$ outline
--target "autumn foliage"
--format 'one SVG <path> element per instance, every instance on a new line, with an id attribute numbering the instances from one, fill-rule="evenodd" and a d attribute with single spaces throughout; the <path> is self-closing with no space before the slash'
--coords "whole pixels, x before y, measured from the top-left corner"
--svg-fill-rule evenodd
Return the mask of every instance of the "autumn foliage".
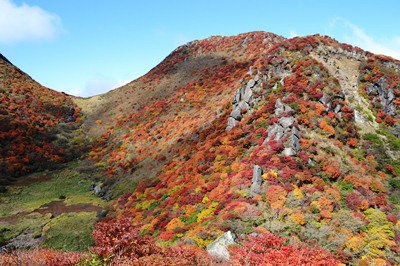
<path id="1" fill-rule="evenodd" d="M 158 66 L 134 83 L 111 93 L 116 100 L 106 106 L 116 106 L 97 115 L 92 127 L 105 129 L 90 147 L 87 157 L 108 176 L 112 195 L 117 195 L 122 186 L 124 194 L 110 204 L 109 217 L 99 223 L 94 231 L 95 244 L 92 251 L 100 257 L 114 263 L 149 265 L 202 265 L 213 263 L 203 249 L 228 230 L 244 238 L 238 245 L 230 248 L 232 265 L 329 265 L 385 262 L 389 265 L 399 264 L 400 229 L 398 207 L 400 164 L 394 159 L 400 146 L 398 139 L 399 89 L 399 62 L 368 53 L 325 36 L 318 35 L 288 39 L 270 33 L 254 32 L 230 37 L 215 36 L 205 40 L 191 42 L 176 49 Z M 354 87 L 352 92 L 371 104 L 371 111 L 362 113 L 375 132 L 365 131 L 355 119 L 355 111 L 363 107 L 355 106 L 343 86 L 343 80 L 329 68 L 328 59 L 344 57 L 359 62 L 359 88 Z M 238 89 L 254 83 L 257 78 L 259 84 L 251 90 L 252 100 L 240 112 L 241 117 L 230 131 L 225 130 L 232 113 L 232 98 Z M 388 91 L 383 98 L 366 92 L 369 85 L 376 85 L 383 76 Z M 23 157 L 8 152 L 6 166 L 24 163 Z M 255 164 L 263 170 L 257 189 L 252 186 Z M 149 97 L 124 109 L 127 101 L 134 101 L 138 91 Z M 9 120 L 3 120 L 10 128 L 6 134 L 10 140 L 14 128 Z M 294 145 L 296 154 L 288 155 L 283 152 Z M 389 90 L 393 95 L 385 107 L 381 102 L 388 98 Z M 42 143 L 41 148 L 54 151 L 49 143 Z M 61 121 L 49 116 L 49 126 Z M 282 134 L 272 134 L 275 126 Z M 291 121 L 286 129 L 281 123 Z M 10 110 L 16 113 L 17 108 L 10 106 Z M 56 160 L 52 152 L 47 156 Z"/>

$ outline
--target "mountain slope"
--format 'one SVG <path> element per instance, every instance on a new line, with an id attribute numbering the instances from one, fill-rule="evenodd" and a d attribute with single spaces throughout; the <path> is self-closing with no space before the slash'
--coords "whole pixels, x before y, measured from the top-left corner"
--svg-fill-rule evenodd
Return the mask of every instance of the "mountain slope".
<path id="1" fill-rule="evenodd" d="M 215 36 L 179 47 L 145 76 L 111 92 L 86 99 L 72 98 L 82 111 L 82 131 L 86 133 L 87 156 L 79 170 L 97 178 L 106 173 L 99 188 L 106 198 L 117 198 L 110 205 L 110 213 L 94 230 L 95 244 L 93 250 L 102 260 L 112 257 L 110 263 L 138 263 L 141 258 L 146 265 L 162 264 L 162 257 L 188 259 L 193 262 L 205 253 L 193 250 L 193 245 L 204 248 L 229 230 L 236 235 L 241 246 L 231 249 L 231 262 L 236 265 L 259 262 L 276 264 L 286 258 L 308 265 L 336 265 L 340 261 L 347 264 L 400 264 L 400 242 L 400 139 L 400 62 L 385 56 L 372 54 L 325 36 L 318 35 L 288 39 L 271 33 L 253 32 L 236 36 L 224 37 Z M 184 245 L 187 249 L 159 249 L 173 245 Z M 207 259 L 200 263 L 211 264 Z"/>
<path id="2" fill-rule="evenodd" d="M 228 229 L 239 235 L 265 229 L 273 233 L 291 237 L 292 241 L 317 244 L 337 254 L 343 262 L 358 261 L 361 257 L 384 260 L 399 263 L 398 185 L 400 172 L 399 155 L 399 61 L 366 52 L 338 42 L 328 37 L 311 36 L 286 40 L 280 37 L 265 39 L 264 33 L 251 33 L 232 37 L 224 37 L 191 43 L 174 51 L 190 51 L 183 63 L 176 68 L 197 60 L 196 48 L 199 43 L 210 47 L 223 40 L 227 43 L 239 43 L 246 50 L 235 66 L 230 63 L 236 52 L 225 59 L 227 63 L 203 68 L 200 80 L 189 81 L 176 76 L 169 82 L 177 87 L 134 112 L 120 114 L 90 155 L 116 183 L 108 188 L 111 192 L 132 191 L 121 196 L 113 206 L 113 211 L 109 217 L 111 224 L 127 216 L 145 234 L 153 234 L 166 243 L 176 242 L 180 239 L 204 247 Z M 139 80 L 154 82 L 160 72 L 170 78 L 175 69 L 163 68 L 170 58 Z M 112 92 L 117 94 L 127 89 L 123 88 Z M 225 53 L 229 55 L 230 48 L 224 47 Z"/>
<path id="3" fill-rule="evenodd" d="M 3 183 L 7 183 L 6 177 L 19 176 L 37 170 L 43 170 L 61 162 L 71 159 L 71 154 L 67 155 L 66 149 L 70 149 L 68 141 L 62 133 L 67 131 L 71 131 L 75 128 L 76 121 L 79 117 L 79 110 L 74 104 L 69 96 L 49 89 L 42 86 L 33 80 L 26 74 L 12 64 L 2 55 L 0 55 L 0 69 L 1 73 L 0 86 L 0 142 L 1 146 L 0 153 L 0 177 Z"/>

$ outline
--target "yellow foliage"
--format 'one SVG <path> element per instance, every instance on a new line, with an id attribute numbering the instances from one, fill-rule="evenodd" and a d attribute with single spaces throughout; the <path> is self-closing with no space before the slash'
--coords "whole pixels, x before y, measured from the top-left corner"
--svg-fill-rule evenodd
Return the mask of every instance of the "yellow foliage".
<path id="1" fill-rule="evenodd" d="M 268 172 L 263 174 L 262 177 L 263 179 L 267 179 L 268 176 L 276 178 L 278 177 L 278 173 L 274 170 L 273 169 Z"/>
<path id="2" fill-rule="evenodd" d="M 202 203 L 205 204 L 209 202 L 209 199 L 207 195 L 205 195 L 202 200 Z"/>
<path id="3" fill-rule="evenodd" d="M 250 197 L 250 193 L 249 189 L 242 189 L 240 190 L 236 190 L 235 192 L 241 196 L 243 198 L 248 198 Z"/>
<path id="4" fill-rule="evenodd" d="M 304 225 L 305 224 L 304 215 L 300 213 L 294 213 L 290 215 L 290 218 L 296 223 L 300 225 Z"/>
<path id="5" fill-rule="evenodd" d="M 203 249 L 205 249 L 208 245 L 212 243 L 214 241 L 211 239 L 203 239 L 198 236 L 195 236 L 195 237 L 191 239 L 194 240 L 196 242 L 197 246 Z"/>
<path id="6" fill-rule="evenodd" d="M 204 209 L 198 214 L 197 218 L 197 222 L 201 222 L 203 220 L 212 216 L 216 207 L 218 206 L 218 202 L 212 202 L 209 207 Z"/>
<path id="7" fill-rule="evenodd" d="M 394 237 L 394 227 L 391 222 L 387 221 L 385 213 L 379 210 L 370 208 L 364 212 L 366 217 L 370 223 L 367 225 L 366 235 L 364 239 L 364 243 L 368 248 L 369 253 L 367 255 L 374 257 L 378 257 L 385 256 L 385 250 L 389 250 L 391 246 L 395 245 L 395 241 L 391 241 Z"/>
<path id="8" fill-rule="evenodd" d="M 293 192 L 293 193 L 295 197 L 295 198 L 300 199 L 302 199 L 304 196 L 301 190 L 301 189 L 296 186 L 295 185 Z"/>
<path id="9" fill-rule="evenodd" d="M 178 218 L 175 218 L 173 219 L 167 224 L 166 229 L 169 231 L 171 231 L 177 228 L 181 228 L 184 227 L 184 222 L 182 221 Z"/>
<path id="10" fill-rule="evenodd" d="M 353 236 L 347 241 L 345 245 L 347 249 L 349 249 L 352 253 L 356 253 L 360 251 L 364 246 L 364 242 L 362 238 L 363 237 L 357 236 Z"/>
<path id="11" fill-rule="evenodd" d="M 180 204 L 176 203 L 174 204 L 172 209 L 174 210 L 178 210 L 179 209 L 179 205 Z"/>

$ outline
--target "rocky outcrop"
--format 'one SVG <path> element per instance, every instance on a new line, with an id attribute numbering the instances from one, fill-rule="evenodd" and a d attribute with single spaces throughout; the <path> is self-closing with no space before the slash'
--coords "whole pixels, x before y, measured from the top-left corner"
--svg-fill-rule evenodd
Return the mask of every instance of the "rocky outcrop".
<path id="1" fill-rule="evenodd" d="M 218 238 L 212 243 L 207 246 L 207 252 L 214 258 L 218 260 L 225 261 L 229 260 L 230 256 L 228 251 L 227 248 L 229 245 L 236 244 L 234 235 L 229 231 L 228 231 Z"/>
<path id="2" fill-rule="evenodd" d="M 258 73 L 251 78 L 251 79 L 246 82 L 242 82 L 242 86 L 236 90 L 235 94 L 232 100 L 232 111 L 228 120 L 228 124 L 226 128 L 227 131 L 231 130 L 232 128 L 236 126 L 237 122 L 240 122 L 244 113 L 245 113 L 255 104 L 256 100 L 253 96 L 253 90 L 256 90 L 260 86 L 261 82 L 260 76 Z M 250 75 L 253 72 L 250 70 Z"/>
<path id="3" fill-rule="evenodd" d="M 281 99 L 277 99 L 275 106 L 275 115 L 279 116 L 286 115 L 279 118 L 277 122 L 268 128 L 268 133 L 267 137 L 264 142 L 266 144 L 269 140 L 273 139 L 277 141 L 282 141 L 286 137 L 288 141 L 286 143 L 285 148 L 282 153 L 287 156 L 295 156 L 300 149 L 300 143 L 299 141 L 301 137 L 299 129 L 295 124 L 296 120 L 290 113 L 294 110 L 290 106 L 283 104 Z"/>
<path id="4" fill-rule="evenodd" d="M 366 91 L 368 95 L 373 97 L 372 102 L 377 105 L 379 101 L 381 103 L 384 112 L 390 115 L 395 115 L 396 113 L 396 106 L 392 104 L 392 103 L 395 98 L 394 92 L 393 89 L 387 89 L 387 85 L 384 78 L 380 78 L 377 83 L 370 84 L 370 85 L 366 87 Z"/>
<path id="5" fill-rule="evenodd" d="M 261 186 L 263 182 L 262 177 L 263 171 L 261 167 L 257 165 L 254 165 L 253 169 L 253 173 L 252 182 L 250 189 L 250 197 L 253 197 L 261 192 Z"/>

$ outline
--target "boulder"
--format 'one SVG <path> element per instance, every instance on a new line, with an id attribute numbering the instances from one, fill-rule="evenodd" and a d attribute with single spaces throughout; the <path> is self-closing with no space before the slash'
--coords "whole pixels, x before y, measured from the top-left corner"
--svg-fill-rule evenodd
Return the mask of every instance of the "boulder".
<path id="1" fill-rule="evenodd" d="M 390 89 L 387 93 L 386 97 L 388 101 L 388 104 L 392 103 L 392 102 L 395 98 L 394 92 L 393 89 Z"/>
<path id="2" fill-rule="evenodd" d="M 291 131 L 292 133 L 292 135 L 296 136 L 299 140 L 300 138 L 300 132 L 297 127 L 293 127 Z"/>
<path id="3" fill-rule="evenodd" d="M 246 87 L 244 95 L 243 100 L 248 103 L 250 102 L 253 94 L 252 90 L 250 88 Z"/>
<path id="4" fill-rule="evenodd" d="M 284 106 L 281 100 L 281 99 L 278 98 L 275 104 L 275 115 L 278 116 L 282 113 L 284 112 Z"/>
<path id="5" fill-rule="evenodd" d="M 323 95 L 319 100 L 322 104 L 327 104 L 331 102 L 331 97 L 327 94 L 324 92 Z"/>
<path id="6" fill-rule="evenodd" d="M 291 144 L 291 148 L 295 151 L 299 151 L 300 149 L 300 147 L 299 138 L 298 138 L 293 134 L 289 137 Z"/>
<path id="7" fill-rule="evenodd" d="M 249 110 L 250 107 L 248 103 L 244 101 L 241 101 L 238 105 L 238 106 L 240 109 L 241 110 Z"/>
<path id="8" fill-rule="evenodd" d="M 229 117 L 228 119 L 228 123 L 226 129 L 228 131 L 235 127 L 237 122 L 233 117 Z"/>
<path id="9" fill-rule="evenodd" d="M 296 120 L 292 117 L 281 117 L 278 121 L 278 122 L 283 128 L 287 128 L 291 126 L 294 122 Z"/>
<path id="10" fill-rule="evenodd" d="M 252 183 L 250 189 L 250 196 L 252 197 L 256 196 L 255 195 L 260 193 L 261 186 L 263 181 L 262 178 L 263 171 L 261 167 L 257 165 L 254 165 L 253 170 L 253 174 Z"/>
<path id="11" fill-rule="evenodd" d="M 232 104 L 237 104 L 240 100 L 240 90 L 236 90 L 235 94 L 232 100 Z"/>
<path id="12" fill-rule="evenodd" d="M 256 82 L 254 79 L 250 79 L 247 84 L 247 87 L 251 88 L 255 86 Z"/>
<path id="13" fill-rule="evenodd" d="M 236 120 L 239 121 L 242 119 L 241 110 L 239 108 L 235 108 L 231 113 L 230 116 Z"/>
<path id="14" fill-rule="evenodd" d="M 339 104 L 337 104 L 334 110 L 335 113 L 337 114 L 341 112 L 341 110 L 342 106 Z"/>
<path id="15" fill-rule="evenodd" d="M 295 156 L 297 154 L 295 150 L 291 147 L 287 148 L 285 148 L 282 153 L 283 155 L 288 156 Z"/>
<path id="16" fill-rule="evenodd" d="M 213 258 L 224 261 L 228 261 L 230 257 L 229 253 L 227 249 L 228 245 L 236 244 L 234 235 L 229 231 L 228 231 L 218 238 L 213 242 L 206 247 L 207 251 Z"/>

